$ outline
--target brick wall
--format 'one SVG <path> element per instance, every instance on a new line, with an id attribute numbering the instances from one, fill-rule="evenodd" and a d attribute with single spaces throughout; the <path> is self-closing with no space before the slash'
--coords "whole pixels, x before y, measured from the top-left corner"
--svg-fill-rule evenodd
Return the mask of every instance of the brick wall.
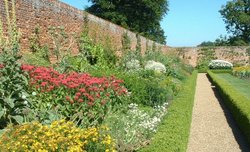
<path id="1" fill-rule="evenodd" d="M 235 65 L 250 65 L 250 57 L 247 55 L 246 50 L 250 47 L 244 46 L 238 46 L 240 47 L 234 46 L 236 47 L 230 46 L 226 46 L 224 47 L 213 47 L 213 49 L 215 52 L 215 57 L 218 59 L 229 61 Z M 182 59 L 192 66 L 196 66 L 198 61 L 199 55 L 199 50 L 203 47 L 183 47 L 181 48 L 170 48 L 169 47 L 168 52 L 173 52 L 178 53 L 178 54 L 180 57 Z"/>
<path id="2" fill-rule="evenodd" d="M 29 51 L 29 39 L 34 32 L 35 27 L 40 27 L 40 40 L 41 44 L 49 44 L 50 47 L 52 47 L 52 41 L 49 35 L 48 30 L 49 26 L 63 26 L 68 34 L 73 33 L 78 34 L 82 31 L 82 27 L 84 23 L 83 17 L 84 19 L 83 11 L 77 9 L 57 0 L 16 0 L 16 6 L 17 24 L 22 34 L 21 39 L 21 43 L 22 51 L 25 52 Z M 137 40 L 136 39 L 136 34 L 125 29 L 119 26 L 107 21 L 90 14 L 86 13 L 89 20 L 88 24 L 89 30 L 89 34 L 92 39 L 99 43 L 105 43 L 107 39 L 110 39 L 112 45 L 117 51 L 121 51 L 122 43 L 122 37 L 123 33 L 127 32 L 131 40 L 131 48 L 135 50 Z M 146 42 L 150 48 L 154 42 L 143 37 L 139 37 L 141 38 L 142 51 L 144 52 L 146 48 Z M 3 22 L 6 23 L 5 18 L 6 16 L 4 6 L 4 0 L 0 0 L 0 14 L 4 17 Z M 77 48 L 76 39 L 72 36 L 71 42 L 73 47 L 72 52 L 77 54 Z M 168 47 L 157 44 L 157 46 L 162 48 L 162 50 L 166 50 Z"/>

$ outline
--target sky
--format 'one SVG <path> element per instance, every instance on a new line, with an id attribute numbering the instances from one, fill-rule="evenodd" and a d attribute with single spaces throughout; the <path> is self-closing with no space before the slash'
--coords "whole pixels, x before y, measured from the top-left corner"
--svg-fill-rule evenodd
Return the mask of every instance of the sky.
<path id="1" fill-rule="evenodd" d="M 227 35 L 227 34 L 224 22 L 219 12 L 218 12 L 221 8 L 221 6 L 226 4 L 228 0 L 168 0 L 169 4 L 169 10 L 168 14 L 164 16 L 163 20 L 161 21 L 161 25 L 167 37 L 167 45 L 174 47 L 189 47 L 196 46 L 204 41 L 213 41 L 221 35 Z M 60 0 L 70 5 L 78 8 L 83 9 L 91 5 L 91 3 L 86 0 Z"/>

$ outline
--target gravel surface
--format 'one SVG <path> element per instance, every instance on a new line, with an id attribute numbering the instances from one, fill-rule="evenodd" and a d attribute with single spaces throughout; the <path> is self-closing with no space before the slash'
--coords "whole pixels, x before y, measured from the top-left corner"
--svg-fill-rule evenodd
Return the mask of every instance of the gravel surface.
<path id="1" fill-rule="evenodd" d="M 234 122 L 230 113 L 228 113 L 216 92 L 216 89 L 212 86 L 207 77 L 206 74 L 198 74 L 194 105 L 193 112 L 191 128 L 188 146 L 187 152 L 238 152 L 242 151 L 246 152 L 250 152 L 249 147 L 245 141 L 244 137 L 242 135 Z"/>

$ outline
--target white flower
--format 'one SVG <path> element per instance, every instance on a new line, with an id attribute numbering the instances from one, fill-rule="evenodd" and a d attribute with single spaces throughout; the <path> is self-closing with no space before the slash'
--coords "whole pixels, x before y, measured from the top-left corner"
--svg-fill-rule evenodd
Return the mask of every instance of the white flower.
<path id="1" fill-rule="evenodd" d="M 28 105 L 28 101 L 25 100 L 24 103 L 26 105 Z"/>
<path id="2" fill-rule="evenodd" d="M 210 65 L 208 65 L 210 69 L 231 69 L 233 66 L 233 64 L 227 61 L 221 60 L 213 60 L 208 64 Z"/>
<path id="3" fill-rule="evenodd" d="M 166 72 L 166 68 L 165 65 L 159 62 L 156 62 L 152 60 L 148 61 L 147 60 L 145 67 L 146 70 L 152 70 L 165 73 Z"/>
<path id="4" fill-rule="evenodd" d="M 32 92 L 32 95 L 35 96 L 38 94 L 36 92 Z"/>
<path id="5" fill-rule="evenodd" d="M 129 61 L 126 63 L 126 68 L 129 70 L 136 70 L 140 69 L 140 61 L 135 59 L 133 59 Z"/>
<path id="6" fill-rule="evenodd" d="M 23 94 L 21 98 L 23 99 L 26 99 L 26 96 L 24 95 Z"/>

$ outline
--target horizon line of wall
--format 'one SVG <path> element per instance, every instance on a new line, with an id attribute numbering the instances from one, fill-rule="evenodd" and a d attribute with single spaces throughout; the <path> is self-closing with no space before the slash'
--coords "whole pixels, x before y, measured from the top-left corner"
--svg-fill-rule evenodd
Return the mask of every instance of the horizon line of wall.
<path id="1" fill-rule="evenodd" d="M 78 9 L 62 2 L 57 0 L 16 0 L 16 7 L 17 25 L 21 32 L 21 44 L 22 52 L 28 52 L 30 49 L 30 39 L 33 34 L 36 27 L 39 27 L 40 31 L 39 36 L 39 42 L 42 44 L 48 44 L 51 49 L 53 46 L 51 36 L 50 38 L 48 28 L 51 26 L 57 27 L 62 25 L 65 29 L 66 33 L 71 34 L 75 34 L 79 35 L 82 31 L 82 28 L 84 24 L 84 14 L 87 14 L 88 20 L 89 20 L 88 25 L 89 35 L 95 42 L 103 44 L 108 40 L 112 43 L 112 48 L 117 51 L 121 51 L 122 45 L 122 37 L 124 33 L 127 33 L 131 41 L 131 49 L 135 51 L 137 41 L 136 34 L 120 26 L 110 22 Z M 148 39 L 140 35 L 142 53 L 144 53 L 147 46 L 152 48 L 154 41 Z M 0 14 L 4 24 L 6 22 L 6 15 L 4 5 L 4 0 L 0 0 Z M 158 43 L 155 43 L 156 47 L 160 48 L 163 51 L 167 51 L 168 47 L 166 45 L 162 45 Z M 76 41 L 72 46 L 72 53 L 74 54 L 78 53 L 77 45 Z M 3 25 L 6 27 L 6 24 Z"/>

